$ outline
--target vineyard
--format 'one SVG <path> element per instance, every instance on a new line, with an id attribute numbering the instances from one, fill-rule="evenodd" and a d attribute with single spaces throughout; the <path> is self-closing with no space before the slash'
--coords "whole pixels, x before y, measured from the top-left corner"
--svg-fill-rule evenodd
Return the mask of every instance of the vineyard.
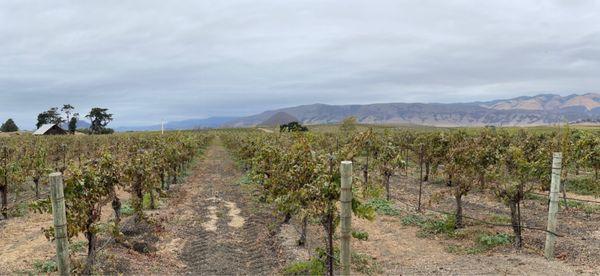
<path id="1" fill-rule="evenodd" d="M 520 256 L 538 265 L 543 254 L 553 153 L 562 152 L 560 211 L 558 215 L 557 243 L 556 258 L 568 268 L 565 272 L 593 272 L 600 268 L 600 231 L 600 130 L 571 128 L 539 130 L 488 128 L 458 130 L 370 128 L 330 128 L 319 131 L 266 132 L 262 130 L 238 129 L 157 134 L 137 133 L 99 136 L 13 137 L 0 139 L 0 186 L 3 220 L 0 224 L 0 233 L 9 227 L 2 224 L 37 214 L 52 214 L 47 175 L 60 171 L 64 178 L 68 238 L 72 244 L 86 245 L 76 254 L 72 252 L 73 272 L 79 274 L 106 273 L 170 273 L 231 274 L 247 273 L 332 274 L 339 272 L 341 161 L 353 161 L 353 241 L 352 270 L 363 274 L 444 273 L 435 254 L 448 254 L 457 264 L 444 263 L 448 273 L 543 272 L 543 268 L 516 271 L 512 264 L 498 265 L 500 257 L 480 258 L 482 254 L 503 254 L 508 261 Z M 121 267 L 118 258 L 139 258 L 140 267 Z M 407 238 L 428 246 L 402 250 Z M 47 240 L 55 239 L 52 223 L 42 226 Z M 57 269 L 49 264 L 36 272 L 53 272 Z M 26 272 L 31 270 L 11 268 L 0 273 Z M 418 265 L 402 259 L 417 255 Z M 489 262 L 488 267 L 481 267 L 480 262 Z M 12 237 L 0 236 L 10 242 Z"/>

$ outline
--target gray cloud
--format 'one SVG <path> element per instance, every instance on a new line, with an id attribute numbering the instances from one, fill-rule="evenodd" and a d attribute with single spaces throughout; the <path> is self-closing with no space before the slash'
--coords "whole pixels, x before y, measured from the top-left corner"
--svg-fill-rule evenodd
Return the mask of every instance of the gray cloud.
<path id="1" fill-rule="evenodd" d="M 271 108 L 318 102 L 335 104 L 403 101 L 448 102 L 483 100 L 540 93 L 557 93 L 562 94 L 596 92 L 600 84 L 600 6 L 598 1 L 521 1 L 397 1 L 316 1 L 49 1 L 7 0 L 0 3 L 0 121 L 12 116 L 24 128 L 32 128 L 37 113 L 49 107 L 69 103 L 77 106 L 82 113 L 93 106 L 109 107 L 116 116 L 114 125 L 153 124 L 162 118 L 172 120 L 219 115 L 245 115 Z"/>

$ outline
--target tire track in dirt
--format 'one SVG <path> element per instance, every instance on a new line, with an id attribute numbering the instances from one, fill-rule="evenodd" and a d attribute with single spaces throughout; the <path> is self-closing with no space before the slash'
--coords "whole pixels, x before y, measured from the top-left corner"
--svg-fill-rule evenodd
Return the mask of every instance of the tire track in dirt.
<path id="1" fill-rule="evenodd" d="M 191 198 L 194 219 L 199 222 L 186 229 L 186 242 L 182 251 L 182 258 L 187 266 L 187 274 L 196 275 L 261 275 L 277 273 L 280 269 L 279 246 L 277 239 L 270 230 L 269 226 L 274 219 L 267 210 L 253 207 L 248 194 L 244 193 L 237 183 L 241 174 L 218 139 L 208 149 L 193 182 L 186 184 L 196 186 L 201 190 Z"/>

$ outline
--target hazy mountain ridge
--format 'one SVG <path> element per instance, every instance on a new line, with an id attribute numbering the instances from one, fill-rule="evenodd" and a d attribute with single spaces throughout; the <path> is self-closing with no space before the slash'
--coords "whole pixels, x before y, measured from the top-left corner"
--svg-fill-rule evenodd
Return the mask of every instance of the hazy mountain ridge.
<path id="1" fill-rule="evenodd" d="M 228 122 L 232 120 L 237 119 L 237 117 L 210 117 L 203 119 L 191 119 L 179 121 L 166 122 L 164 125 L 164 130 L 186 130 L 190 129 L 211 128 L 215 128 L 219 127 Z M 160 124 L 155 125 L 143 126 L 132 126 L 116 127 L 115 130 L 120 132 L 127 131 L 157 131 L 162 129 Z"/>
<path id="2" fill-rule="evenodd" d="M 337 123 L 349 116 L 356 116 L 359 122 L 377 124 L 416 124 L 438 126 L 482 126 L 486 125 L 507 126 L 519 126 L 544 125 L 600 118 L 600 94 L 589 93 L 582 95 L 571 95 L 563 97 L 558 95 L 544 94 L 534 96 L 484 102 L 442 104 L 438 103 L 387 103 L 360 105 L 331 105 L 319 104 L 305 105 L 268 111 L 255 115 L 241 118 L 228 122 L 226 126 L 241 127 L 254 126 L 263 122 L 279 112 L 284 112 L 293 116 L 305 124 L 318 124 Z"/>

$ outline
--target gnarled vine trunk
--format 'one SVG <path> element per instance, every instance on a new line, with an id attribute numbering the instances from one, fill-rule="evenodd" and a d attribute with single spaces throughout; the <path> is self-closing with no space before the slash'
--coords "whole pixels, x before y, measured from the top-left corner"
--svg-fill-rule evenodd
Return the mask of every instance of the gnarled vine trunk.
<path id="1" fill-rule="evenodd" d="M 464 227 L 463 222 L 463 218 L 462 197 L 463 195 L 461 191 L 460 185 L 457 185 L 455 193 L 456 208 L 455 219 L 455 228 L 457 229 L 462 228 Z"/>
<path id="2" fill-rule="evenodd" d="M 7 187 L 6 185 L 2 185 L 1 187 L 0 185 L 0 195 L 2 202 L 1 209 L 0 207 L 4 219 L 8 219 L 8 202 L 7 193 L 8 195 Z"/>
<path id="3" fill-rule="evenodd" d="M 515 238 L 515 245 L 518 249 L 522 247 L 522 235 L 520 221 L 520 214 L 519 201 L 516 199 L 510 199 L 509 202 L 508 201 L 511 213 L 511 222 Z"/>

